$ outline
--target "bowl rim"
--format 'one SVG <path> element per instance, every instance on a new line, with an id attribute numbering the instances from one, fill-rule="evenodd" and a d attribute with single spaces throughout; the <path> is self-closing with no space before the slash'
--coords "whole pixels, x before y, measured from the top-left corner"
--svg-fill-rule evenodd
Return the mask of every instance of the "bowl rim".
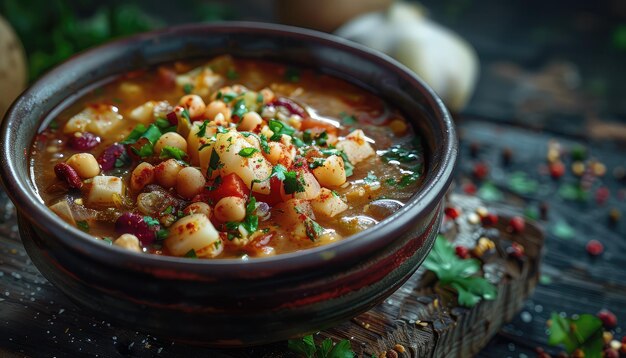
<path id="1" fill-rule="evenodd" d="M 200 24 L 189 24 L 170 27 L 134 35 L 106 43 L 75 55 L 49 71 L 22 93 L 9 109 L 0 128 L 0 135 L 4 138 L 0 155 L 0 174 L 5 190 L 21 215 L 27 216 L 28 221 L 46 229 L 65 246 L 91 256 L 109 265 L 126 266 L 130 264 L 147 269 L 169 269 L 202 273 L 228 273 L 233 271 L 233 265 L 237 265 L 237 275 L 243 275 L 286 270 L 293 271 L 343 262 L 356 253 L 371 252 L 392 242 L 394 237 L 413 224 L 417 218 L 423 218 L 437 207 L 451 181 L 458 153 L 458 143 L 452 119 L 442 101 L 425 82 L 403 65 L 385 54 L 331 34 L 284 25 L 241 21 L 228 21 Z M 402 208 L 369 229 L 333 243 L 309 249 L 267 257 L 253 258 L 244 262 L 240 259 L 195 260 L 187 258 L 136 253 L 105 244 L 65 222 L 46 207 L 33 189 L 30 176 L 19 181 L 18 168 L 18 158 L 11 157 L 16 135 L 12 123 L 21 120 L 16 114 L 18 108 L 28 104 L 28 99 L 65 74 L 77 63 L 85 61 L 111 49 L 128 47 L 136 43 L 143 43 L 159 37 L 197 33 L 247 33 L 260 36 L 285 36 L 312 42 L 317 45 L 351 53 L 377 65 L 386 67 L 418 89 L 434 113 L 434 120 L 439 121 L 444 131 L 440 139 L 441 159 L 436 168 L 431 165 L 420 188 Z M 49 112 L 37 119 L 39 125 L 44 118 L 49 116 Z M 53 109 L 63 102 L 54 103 Z"/>

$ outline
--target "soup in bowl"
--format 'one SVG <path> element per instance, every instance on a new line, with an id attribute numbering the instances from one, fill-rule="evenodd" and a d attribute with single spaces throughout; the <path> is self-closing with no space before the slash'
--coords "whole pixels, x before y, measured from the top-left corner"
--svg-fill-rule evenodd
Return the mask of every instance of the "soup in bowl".
<path id="1" fill-rule="evenodd" d="M 16 101 L 4 120 L 1 171 L 4 186 L 18 209 L 20 234 L 33 263 L 56 286 L 83 307 L 111 319 L 170 338 L 214 346 L 234 346 L 266 343 L 327 327 L 365 311 L 392 293 L 415 271 L 430 250 L 441 221 L 442 200 L 449 185 L 458 147 L 453 124 L 441 101 L 414 74 L 386 56 L 329 35 L 289 27 L 243 23 L 181 26 L 120 40 L 76 56 L 41 78 Z"/>

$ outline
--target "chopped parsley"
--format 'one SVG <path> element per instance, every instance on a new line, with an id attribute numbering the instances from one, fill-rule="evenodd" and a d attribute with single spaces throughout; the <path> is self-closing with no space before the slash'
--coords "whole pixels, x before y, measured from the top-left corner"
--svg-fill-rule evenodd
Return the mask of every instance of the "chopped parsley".
<path id="1" fill-rule="evenodd" d="M 212 175 L 213 171 L 220 169 L 224 164 L 220 162 L 220 158 L 217 152 L 218 151 L 213 150 L 210 157 L 209 162 L 209 164 L 207 172 L 207 176 L 210 178 Z"/>
<path id="2" fill-rule="evenodd" d="M 392 178 L 386 180 L 386 183 L 391 186 L 395 186 L 399 188 L 404 188 L 415 183 L 419 180 L 420 176 L 419 172 L 415 172 L 411 174 L 405 174 L 397 180 Z"/>
<path id="3" fill-rule="evenodd" d="M 340 116 L 342 124 L 347 125 L 352 125 L 356 123 L 357 121 L 354 115 L 349 115 L 346 113 L 341 111 Z"/>
<path id="4" fill-rule="evenodd" d="M 120 168 L 125 167 L 133 163 L 130 157 L 127 153 L 125 149 L 120 155 L 121 156 L 117 157 L 114 163 L 114 167 L 116 168 Z"/>
<path id="5" fill-rule="evenodd" d="M 262 93 L 259 92 L 257 95 L 257 100 L 256 98 L 257 103 L 262 103 L 264 102 L 264 98 Z"/>
<path id="6" fill-rule="evenodd" d="M 299 192 L 305 192 L 304 184 L 304 180 L 298 172 L 294 171 L 285 171 L 284 174 L 283 187 L 284 185 L 285 194 L 290 195 Z"/>
<path id="7" fill-rule="evenodd" d="M 155 122 L 155 124 L 161 131 L 163 133 L 171 132 L 176 131 L 176 125 L 171 125 L 169 121 L 167 119 L 161 118 L 157 118 Z"/>
<path id="8" fill-rule="evenodd" d="M 291 67 L 287 67 L 285 71 L 284 77 L 287 81 L 292 82 L 297 82 L 299 81 L 301 77 L 299 69 Z"/>
<path id="9" fill-rule="evenodd" d="M 159 158 L 163 159 L 172 158 L 177 160 L 182 161 L 187 157 L 187 153 L 180 149 L 172 146 L 167 146 L 163 147 L 161 152 Z"/>
<path id="10" fill-rule="evenodd" d="M 183 85 L 183 90 L 185 94 L 191 94 L 194 88 L 194 85 L 188 83 Z"/>
<path id="11" fill-rule="evenodd" d="M 260 145 L 264 153 L 268 154 L 270 153 L 270 149 L 268 143 L 267 137 L 263 134 L 259 135 Z"/>
<path id="12" fill-rule="evenodd" d="M 377 176 L 375 175 L 373 171 L 370 171 L 364 179 L 363 179 L 365 183 L 371 185 L 376 183 L 380 181 L 379 180 Z"/>
<path id="13" fill-rule="evenodd" d="M 346 173 L 346 177 L 350 177 L 353 173 L 354 166 L 349 160 L 347 156 L 344 151 L 333 148 L 328 148 L 330 149 L 320 149 L 321 153 L 328 156 L 332 155 L 336 155 L 340 156 L 343 160 L 344 164 L 344 168 Z"/>
<path id="14" fill-rule="evenodd" d="M 315 221 L 308 217 L 307 217 L 304 222 L 305 230 L 307 236 L 311 241 L 315 242 L 324 232 L 324 228 Z"/>
<path id="15" fill-rule="evenodd" d="M 246 106 L 245 102 L 243 99 L 239 99 L 235 104 L 233 108 L 232 115 L 232 116 L 237 117 L 238 117 L 240 121 L 243 117 L 249 110 Z"/>
<path id="16" fill-rule="evenodd" d="M 144 216 L 143 219 L 145 223 L 149 226 L 152 226 L 159 225 L 159 221 L 158 220 L 153 218 L 149 216 Z"/>
<path id="17" fill-rule="evenodd" d="M 153 151 L 153 145 L 150 143 L 146 143 L 138 149 L 134 147 L 130 147 L 133 152 L 133 153 L 142 158 L 148 157 L 154 154 Z"/>
<path id="18" fill-rule="evenodd" d="M 273 176 L 275 176 L 278 180 L 283 181 L 286 179 L 286 174 L 288 171 L 283 165 L 279 164 L 278 164 L 273 167 L 272 172 L 270 177 Z"/>
<path id="19" fill-rule="evenodd" d="M 186 123 L 191 123 L 191 120 L 190 115 L 187 109 L 183 109 L 182 113 L 181 111 L 181 116 L 188 122 Z"/>
<path id="20" fill-rule="evenodd" d="M 224 103 L 228 103 L 232 102 L 236 97 L 237 99 L 237 95 L 233 93 L 221 94 L 223 93 L 219 92 L 218 93 L 217 99 L 221 99 Z"/>
<path id="21" fill-rule="evenodd" d="M 204 137 L 206 134 L 206 129 L 209 122 L 210 121 L 205 120 L 200 126 L 198 131 L 196 134 L 197 137 Z"/>
<path id="22" fill-rule="evenodd" d="M 270 139 L 274 141 L 277 141 L 281 139 L 282 134 L 285 134 L 291 136 L 297 131 L 292 127 L 278 120 L 270 119 L 268 125 L 271 131 L 274 133 Z"/>
<path id="23" fill-rule="evenodd" d="M 234 80 L 239 78 L 239 74 L 233 69 L 229 69 L 226 74 L 226 77 L 231 80 Z"/>
<path id="24" fill-rule="evenodd" d="M 400 145 L 395 145 L 390 148 L 383 154 L 383 158 L 384 158 L 388 161 L 395 160 L 401 163 L 407 163 L 416 161 L 420 159 L 419 151 L 415 148 L 406 148 Z"/>
<path id="25" fill-rule="evenodd" d="M 90 228 L 89 223 L 85 220 L 81 220 L 83 221 L 77 221 L 76 223 L 78 228 L 83 231 L 87 233 L 89 232 Z"/>
<path id="26" fill-rule="evenodd" d="M 161 241 L 165 240 L 168 236 L 169 235 L 169 231 L 166 229 L 161 229 L 157 231 L 156 235 L 156 239 L 157 241 Z"/>
<path id="27" fill-rule="evenodd" d="M 248 148 L 244 148 L 239 151 L 238 154 L 243 157 L 250 157 L 255 153 L 259 150 L 253 147 L 246 147 Z"/>
<path id="28" fill-rule="evenodd" d="M 102 240 L 103 241 L 110 245 L 114 244 L 113 243 L 113 239 L 110 237 L 103 237 Z"/>
<path id="29" fill-rule="evenodd" d="M 184 257 L 191 258 L 197 258 L 197 257 L 196 253 L 194 249 L 190 249 L 184 256 Z"/>
<path id="30" fill-rule="evenodd" d="M 323 166 L 325 162 L 325 158 L 314 158 L 312 162 L 310 163 L 309 164 L 309 168 L 312 169 Z"/>

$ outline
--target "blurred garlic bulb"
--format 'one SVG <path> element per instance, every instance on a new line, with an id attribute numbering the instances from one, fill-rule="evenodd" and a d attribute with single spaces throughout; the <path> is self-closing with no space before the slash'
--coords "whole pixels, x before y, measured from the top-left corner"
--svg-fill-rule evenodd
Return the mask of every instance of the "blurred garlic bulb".
<path id="1" fill-rule="evenodd" d="M 0 16 L 0 95 L 0 122 L 5 112 L 13 101 L 20 93 L 26 85 L 27 77 L 26 60 L 22 44 L 8 22 Z"/>
<path id="2" fill-rule="evenodd" d="M 422 9 L 417 6 L 397 1 L 388 11 L 366 14 L 351 21 L 336 31 L 337 35 L 363 44 L 383 52 L 393 57 L 414 71 L 432 87 L 451 110 L 458 111 L 463 108 L 471 96 L 477 80 L 479 67 L 477 55 L 472 47 L 458 35 L 426 18 Z"/>

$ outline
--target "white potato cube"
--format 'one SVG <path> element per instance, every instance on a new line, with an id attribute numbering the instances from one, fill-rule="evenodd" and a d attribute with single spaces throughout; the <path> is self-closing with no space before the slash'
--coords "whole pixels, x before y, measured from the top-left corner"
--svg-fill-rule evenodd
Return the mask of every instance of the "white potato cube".
<path id="1" fill-rule="evenodd" d="M 205 214 L 191 214 L 180 219 L 170 227 L 168 236 L 165 241 L 165 245 L 169 252 L 176 256 L 183 256 L 194 250 L 197 257 L 214 257 L 220 254 L 223 250 L 223 243 L 220 238 L 218 232 Z"/>
<path id="2" fill-rule="evenodd" d="M 333 217 L 342 212 L 348 209 L 348 205 L 337 195 L 330 190 L 323 187 L 319 196 L 310 202 L 313 212 L 317 215 L 327 217 Z"/>
<path id="3" fill-rule="evenodd" d="M 92 185 L 87 195 L 87 204 L 93 206 L 100 206 L 109 207 L 118 206 L 121 202 L 124 192 L 124 186 L 121 178 L 113 176 L 97 176 L 92 179 Z"/>
<path id="4" fill-rule="evenodd" d="M 350 162 L 354 165 L 375 154 L 374 150 L 371 146 L 366 140 L 366 138 L 362 130 L 358 129 L 350 133 L 345 139 L 338 142 L 336 148 L 345 152 Z"/>

